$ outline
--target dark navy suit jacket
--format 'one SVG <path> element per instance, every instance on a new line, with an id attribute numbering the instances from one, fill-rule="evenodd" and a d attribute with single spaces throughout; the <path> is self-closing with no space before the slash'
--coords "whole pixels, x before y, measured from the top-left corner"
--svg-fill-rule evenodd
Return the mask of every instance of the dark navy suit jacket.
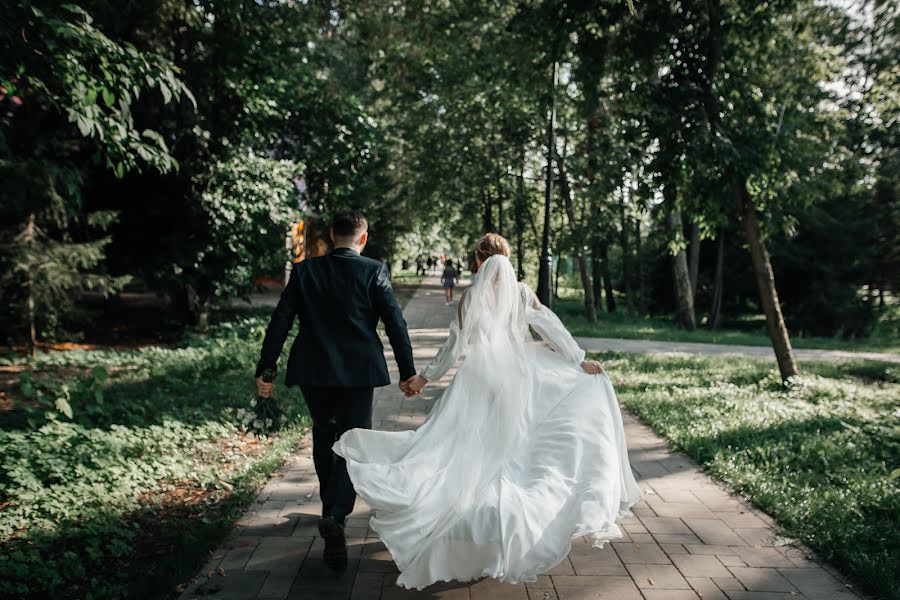
<path id="1" fill-rule="evenodd" d="M 378 261 L 363 257 L 350 248 L 336 248 L 331 254 L 307 259 L 295 265 L 268 326 L 256 372 L 257 377 L 267 368 L 274 369 L 295 317 L 299 317 L 299 332 L 291 347 L 286 374 L 286 384 L 316 387 L 376 387 L 388 385 L 390 381 L 382 344 L 376 329 L 379 319 L 383 321 L 399 368 L 401 379 L 407 379 L 415 374 L 411 345 L 402 311 L 396 301 L 386 265 Z"/>

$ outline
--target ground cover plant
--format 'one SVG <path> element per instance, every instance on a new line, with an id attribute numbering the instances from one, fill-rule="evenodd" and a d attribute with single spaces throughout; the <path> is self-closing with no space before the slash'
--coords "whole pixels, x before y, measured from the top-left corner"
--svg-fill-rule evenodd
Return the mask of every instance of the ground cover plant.
<path id="1" fill-rule="evenodd" d="M 290 426 L 268 440 L 249 435 L 238 427 L 236 409 L 246 407 L 253 396 L 252 373 L 269 310 L 245 312 L 215 326 L 208 336 L 189 334 L 175 346 L 41 353 L 32 363 L 33 371 L 22 371 L 0 417 L 0 533 L 0 597 L 163 597 L 174 593 L 178 583 L 193 574 L 208 550 L 221 540 L 257 488 L 292 449 L 308 419 L 300 393 L 280 387 L 279 392 L 290 411 Z M 7 357 L 5 370 L 16 370 L 22 359 Z"/>
<path id="2" fill-rule="evenodd" d="M 610 372 L 623 404 L 660 434 L 776 519 L 787 537 L 800 539 L 878 598 L 900 599 L 900 439 L 900 366 L 875 361 L 801 362 L 802 375 L 785 388 L 772 361 L 739 358 L 632 355 L 608 353 L 598 355 Z"/>

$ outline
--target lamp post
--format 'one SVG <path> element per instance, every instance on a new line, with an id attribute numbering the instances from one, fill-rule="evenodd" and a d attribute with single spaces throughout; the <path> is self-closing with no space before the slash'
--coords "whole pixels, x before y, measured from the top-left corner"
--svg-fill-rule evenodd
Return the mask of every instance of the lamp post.
<path id="1" fill-rule="evenodd" d="M 556 100 L 555 92 L 558 80 L 558 61 L 554 60 L 552 72 L 551 103 L 551 108 L 548 126 L 548 140 L 545 195 L 544 218 L 542 240 L 542 251 L 539 264 L 539 273 L 537 294 L 539 301 L 547 307 L 551 307 L 551 285 L 552 255 L 550 247 L 550 228 L 551 206 L 553 190 L 553 165 L 555 146 Z"/>

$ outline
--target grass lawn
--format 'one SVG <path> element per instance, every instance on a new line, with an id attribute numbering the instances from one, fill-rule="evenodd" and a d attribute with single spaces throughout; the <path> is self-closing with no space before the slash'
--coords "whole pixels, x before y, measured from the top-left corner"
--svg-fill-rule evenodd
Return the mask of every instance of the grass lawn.
<path id="1" fill-rule="evenodd" d="M 583 301 L 579 298 L 564 297 L 554 301 L 553 309 L 575 336 L 690 342 L 770 346 L 771 342 L 767 334 L 764 317 L 760 315 L 754 319 L 745 319 L 739 322 L 725 323 L 723 328 L 713 331 L 700 327 L 694 331 L 686 331 L 677 327 L 673 319 L 662 317 L 645 317 L 619 312 L 611 314 L 600 311 L 597 323 L 589 323 L 585 317 Z M 892 321 L 876 327 L 871 337 L 854 340 L 835 338 L 791 336 L 793 347 L 857 351 L 885 352 L 900 353 L 900 335 L 895 331 L 896 323 Z"/>
<path id="2" fill-rule="evenodd" d="M 802 377 L 789 389 L 783 388 L 772 361 L 721 357 L 674 357 L 605 353 L 597 355 L 607 366 L 624 406 L 703 465 L 712 475 L 724 481 L 774 517 L 789 537 L 800 539 L 853 578 L 876 597 L 900 600 L 900 415 L 900 366 L 872 361 L 801 362 Z"/>

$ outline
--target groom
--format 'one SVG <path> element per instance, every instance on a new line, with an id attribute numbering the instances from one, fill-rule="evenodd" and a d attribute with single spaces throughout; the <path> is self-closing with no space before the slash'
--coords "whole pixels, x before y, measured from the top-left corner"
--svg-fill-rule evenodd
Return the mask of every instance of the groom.
<path id="1" fill-rule="evenodd" d="M 261 375 L 265 369 L 274 369 L 295 316 L 299 317 L 299 332 L 292 345 L 286 371 L 286 386 L 299 385 L 309 409 L 313 424 L 313 459 L 319 480 L 323 511 L 318 527 L 325 543 L 324 560 L 329 569 L 342 570 L 347 566 L 347 551 L 343 528 L 345 518 L 352 512 L 356 497 L 344 460 L 333 453 L 332 445 L 347 429 L 372 427 L 373 388 L 388 385 L 390 381 L 382 344 L 376 329 L 379 319 L 383 321 L 400 371 L 401 386 L 415 374 L 411 345 L 405 320 L 395 298 L 387 268 L 383 263 L 360 255 L 368 240 L 367 221 L 360 212 L 348 211 L 334 215 L 331 230 L 334 247 L 332 254 L 305 260 L 295 265 L 268 326 L 256 372 L 256 381 L 260 397 L 272 395 L 274 384 L 263 382 Z"/>

